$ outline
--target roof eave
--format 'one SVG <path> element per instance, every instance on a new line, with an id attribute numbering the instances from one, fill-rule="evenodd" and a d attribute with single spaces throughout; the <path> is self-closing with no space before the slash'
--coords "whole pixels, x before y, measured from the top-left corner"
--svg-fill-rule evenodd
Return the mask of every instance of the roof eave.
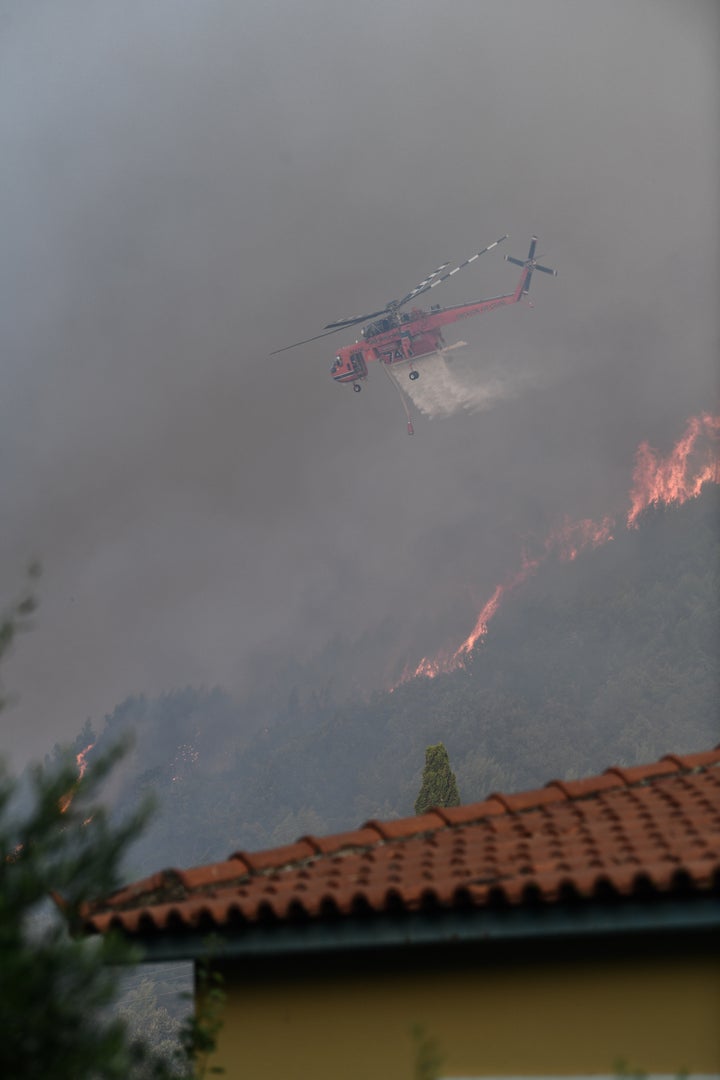
<path id="1" fill-rule="evenodd" d="M 381 914 L 371 917 L 288 924 L 250 925 L 240 931 L 221 927 L 213 931 L 133 936 L 132 940 L 139 947 L 141 960 L 149 962 L 275 956 L 420 946 L 583 938 L 588 939 L 671 932 L 677 934 L 720 929 L 720 897 L 707 897 L 641 902 L 613 905 L 559 906 L 511 909 L 504 911 L 438 911 L 404 916 Z"/>

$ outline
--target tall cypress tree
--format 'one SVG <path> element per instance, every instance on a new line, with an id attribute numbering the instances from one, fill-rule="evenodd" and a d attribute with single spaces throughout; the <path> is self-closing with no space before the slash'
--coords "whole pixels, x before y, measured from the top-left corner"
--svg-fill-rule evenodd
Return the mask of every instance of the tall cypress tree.
<path id="1" fill-rule="evenodd" d="M 415 803 L 415 813 L 419 815 L 424 813 L 433 806 L 446 807 L 458 806 L 461 802 L 455 775 L 451 769 L 448 754 L 443 743 L 426 747 L 426 756 L 420 791 Z"/>

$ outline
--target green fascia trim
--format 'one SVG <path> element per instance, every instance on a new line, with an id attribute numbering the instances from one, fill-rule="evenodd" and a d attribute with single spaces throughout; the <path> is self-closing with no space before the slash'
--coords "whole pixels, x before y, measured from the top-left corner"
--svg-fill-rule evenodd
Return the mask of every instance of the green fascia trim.
<path id="1" fill-rule="evenodd" d="M 591 939 L 670 932 L 677 933 L 720 930 L 720 898 L 711 897 L 689 901 L 651 902 L 604 907 L 512 909 L 508 911 L 440 912 L 402 916 L 383 915 L 299 924 L 251 925 L 239 931 L 210 930 L 182 935 L 165 933 L 133 939 L 140 949 L 143 961 L 159 961 L 323 953 L 372 948 L 396 948 L 443 944 L 482 943 L 582 938 Z"/>

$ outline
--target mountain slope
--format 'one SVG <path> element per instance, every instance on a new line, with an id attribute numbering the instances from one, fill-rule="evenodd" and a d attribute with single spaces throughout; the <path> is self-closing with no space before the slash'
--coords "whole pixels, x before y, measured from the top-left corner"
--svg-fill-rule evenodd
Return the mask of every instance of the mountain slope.
<path id="1" fill-rule="evenodd" d="M 237 703 L 220 690 L 187 689 L 155 699 L 128 699 L 106 718 L 97 748 L 131 728 L 136 744 L 109 794 L 120 813 L 149 788 L 157 794 L 160 812 L 136 852 L 136 871 L 218 858 L 239 847 L 257 847 L 291 840 L 303 833 L 346 829 L 369 817 L 411 814 L 427 745 L 441 741 L 447 746 L 464 801 L 479 799 L 493 789 L 535 786 L 554 776 L 572 777 L 616 763 L 627 764 L 706 747 L 719 740 L 717 693 L 720 682 L 720 546 L 719 542 L 720 490 L 714 485 L 682 506 L 645 511 L 638 528 L 621 530 L 613 541 L 568 563 L 551 563 L 505 602 L 463 669 L 434 678 L 416 677 L 393 690 L 335 703 L 327 691 L 290 692 L 280 705 L 277 698 L 286 674 L 278 671 L 273 695 Z M 303 671 L 297 681 L 312 685 L 313 672 Z"/>

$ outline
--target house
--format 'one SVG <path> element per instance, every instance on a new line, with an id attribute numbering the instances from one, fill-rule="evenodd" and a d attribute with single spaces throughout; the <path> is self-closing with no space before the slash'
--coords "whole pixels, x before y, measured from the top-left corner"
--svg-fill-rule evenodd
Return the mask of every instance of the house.
<path id="1" fill-rule="evenodd" d="M 536 791 L 491 795 L 486 801 L 400 820 L 371 822 L 348 834 L 302 838 L 284 848 L 231 855 L 227 861 L 186 870 L 165 870 L 85 907 L 84 932 L 103 934 L 115 926 L 139 944 L 148 960 L 205 959 L 224 976 L 227 998 L 217 1060 L 228 1076 L 254 1080 L 411 1080 L 415 1077 L 613 1076 L 628 1070 L 673 1076 L 685 1073 L 720 1076 L 720 747 L 687 756 L 668 755 L 652 765 L 608 770 L 583 780 L 551 782 Z"/>

